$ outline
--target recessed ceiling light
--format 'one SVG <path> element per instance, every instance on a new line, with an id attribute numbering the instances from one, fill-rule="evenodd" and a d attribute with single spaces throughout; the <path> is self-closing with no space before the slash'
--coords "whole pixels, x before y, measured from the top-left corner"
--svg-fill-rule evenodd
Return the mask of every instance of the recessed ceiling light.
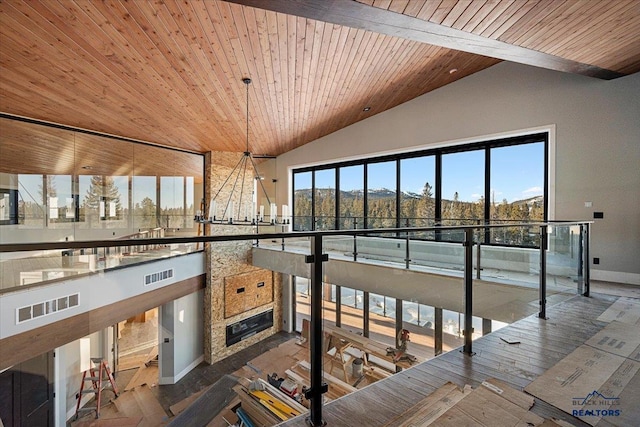
<path id="1" fill-rule="evenodd" d="M 92 166 L 86 165 L 87 166 L 83 166 L 80 168 L 87 170 L 91 170 L 92 168 Z"/>
<path id="2" fill-rule="evenodd" d="M 453 74 L 457 72 L 458 70 L 457 68 L 453 68 L 449 70 L 449 74 Z"/>
<path id="3" fill-rule="evenodd" d="M 367 106 L 362 109 L 364 110 L 362 111 L 367 112 L 371 110 L 371 107 L 369 106 Z"/>

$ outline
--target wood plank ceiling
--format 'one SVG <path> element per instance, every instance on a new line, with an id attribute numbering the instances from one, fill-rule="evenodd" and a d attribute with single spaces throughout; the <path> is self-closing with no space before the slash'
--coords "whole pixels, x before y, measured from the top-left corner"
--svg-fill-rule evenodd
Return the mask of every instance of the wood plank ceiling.
<path id="1" fill-rule="evenodd" d="M 555 62 L 583 65 L 587 75 L 594 67 L 611 78 L 640 71 L 640 1 L 634 0 L 291 0 L 249 1 L 194 0 L 122 1 L 50 0 L 0 0 L 0 112 L 77 127 L 194 151 L 245 151 L 246 138 L 246 93 L 242 78 L 248 76 L 254 81 L 249 87 L 250 151 L 278 155 L 499 62 L 505 46 L 515 46 L 516 58 L 523 52 L 533 52 L 528 61 L 537 61 L 541 54 L 540 66 Z M 369 15 L 393 23 L 399 17 L 430 25 L 429 32 L 444 30 L 445 38 L 463 40 L 460 51 L 445 44 L 430 44 L 397 28 L 392 33 L 366 19 Z M 361 14 L 338 22 L 322 18 L 321 8 L 347 6 Z M 497 52 L 494 58 L 471 52 Z M 495 45 L 481 46 L 486 39 Z M 286 15 L 276 8 L 286 8 Z"/>

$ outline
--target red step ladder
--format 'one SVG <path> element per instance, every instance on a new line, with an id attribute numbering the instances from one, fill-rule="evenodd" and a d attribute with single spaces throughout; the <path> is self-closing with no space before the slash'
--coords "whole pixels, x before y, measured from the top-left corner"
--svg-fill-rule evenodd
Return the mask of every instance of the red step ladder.
<path id="1" fill-rule="evenodd" d="M 99 358 L 91 358 L 91 368 L 83 372 L 82 380 L 80 390 L 77 396 L 77 402 L 75 418 L 77 419 L 80 412 L 92 411 L 96 410 L 96 418 L 100 417 L 101 398 L 103 390 L 111 389 L 114 393 L 116 398 L 118 397 L 118 392 L 115 380 L 109 367 L 107 361 Z M 92 393 L 95 395 L 95 402 L 96 406 L 89 406 L 80 408 L 81 402 L 83 395 Z M 92 387 L 85 387 L 87 381 L 91 381 Z M 105 383 L 108 379 L 109 384 Z"/>

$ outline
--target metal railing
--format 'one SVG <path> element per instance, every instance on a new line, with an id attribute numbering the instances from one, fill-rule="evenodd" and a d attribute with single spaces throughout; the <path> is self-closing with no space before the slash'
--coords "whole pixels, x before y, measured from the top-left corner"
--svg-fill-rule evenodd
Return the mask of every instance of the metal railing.
<path id="1" fill-rule="evenodd" d="M 472 343 L 473 293 L 473 248 L 478 242 L 478 237 L 497 228 L 520 226 L 529 229 L 535 227 L 538 231 L 540 241 L 539 252 L 539 318 L 546 318 L 546 282 L 548 239 L 550 230 L 555 227 L 575 227 L 579 228 L 578 266 L 578 278 L 580 293 L 585 296 L 589 296 L 589 234 L 591 222 L 549 222 L 545 223 L 433 227 L 356 230 L 341 230 L 274 233 L 185 237 L 159 237 L 144 239 L 132 239 L 12 244 L 0 244 L 0 253 L 52 250 L 67 250 L 146 245 L 151 247 L 159 245 L 191 244 L 251 240 L 256 247 L 262 239 L 283 242 L 287 239 L 309 238 L 310 254 L 306 256 L 306 262 L 311 266 L 311 314 L 310 337 L 311 361 L 311 387 L 306 393 L 306 397 L 311 400 L 309 423 L 313 426 L 325 425 L 322 418 L 322 396 L 327 390 L 327 385 L 323 383 L 322 320 L 323 265 L 329 258 L 324 251 L 324 242 L 339 235 L 353 238 L 354 244 L 353 256 L 355 261 L 358 257 L 357 238 L 370 235 L 381 236 L 387 235 L 404 237 L 407 241 L 406 264 L 410 262 L 409 236 L 415 233 L 432 232 L 436 233 L 453 232 L 460 233 L 465 237 L 460 241 L 452 244 L 461 245 L 464 253 L 463 273 L 464 293 L 464 339 L 463 352 L 469 356 L 473 355 Z"/>

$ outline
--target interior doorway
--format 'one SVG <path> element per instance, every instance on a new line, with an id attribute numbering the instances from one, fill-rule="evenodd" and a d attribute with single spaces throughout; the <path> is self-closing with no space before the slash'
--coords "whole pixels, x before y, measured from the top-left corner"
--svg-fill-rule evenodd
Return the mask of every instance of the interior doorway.
<path id="1" fill-rule="evenodd" d="M 159 329 L 158 308 L 156 308 L 140 313 L 114 325 L 114 332 L 116 336 L 114 340 L 114 369 L 118 386 L 124 391 L 146 383 L 150 386 L 158 383 L 158 343 Z"/>
<path id="2" fill-rule="evenodd" d="M 54 352 L 50 351 L 37 356 L 31 359 L 16 365 L 0 373 L 0 424 L 4 423 L 5 426 L 21 425 L 38 426 L 53 426 L 54 409 L 53 390 Z"/>

